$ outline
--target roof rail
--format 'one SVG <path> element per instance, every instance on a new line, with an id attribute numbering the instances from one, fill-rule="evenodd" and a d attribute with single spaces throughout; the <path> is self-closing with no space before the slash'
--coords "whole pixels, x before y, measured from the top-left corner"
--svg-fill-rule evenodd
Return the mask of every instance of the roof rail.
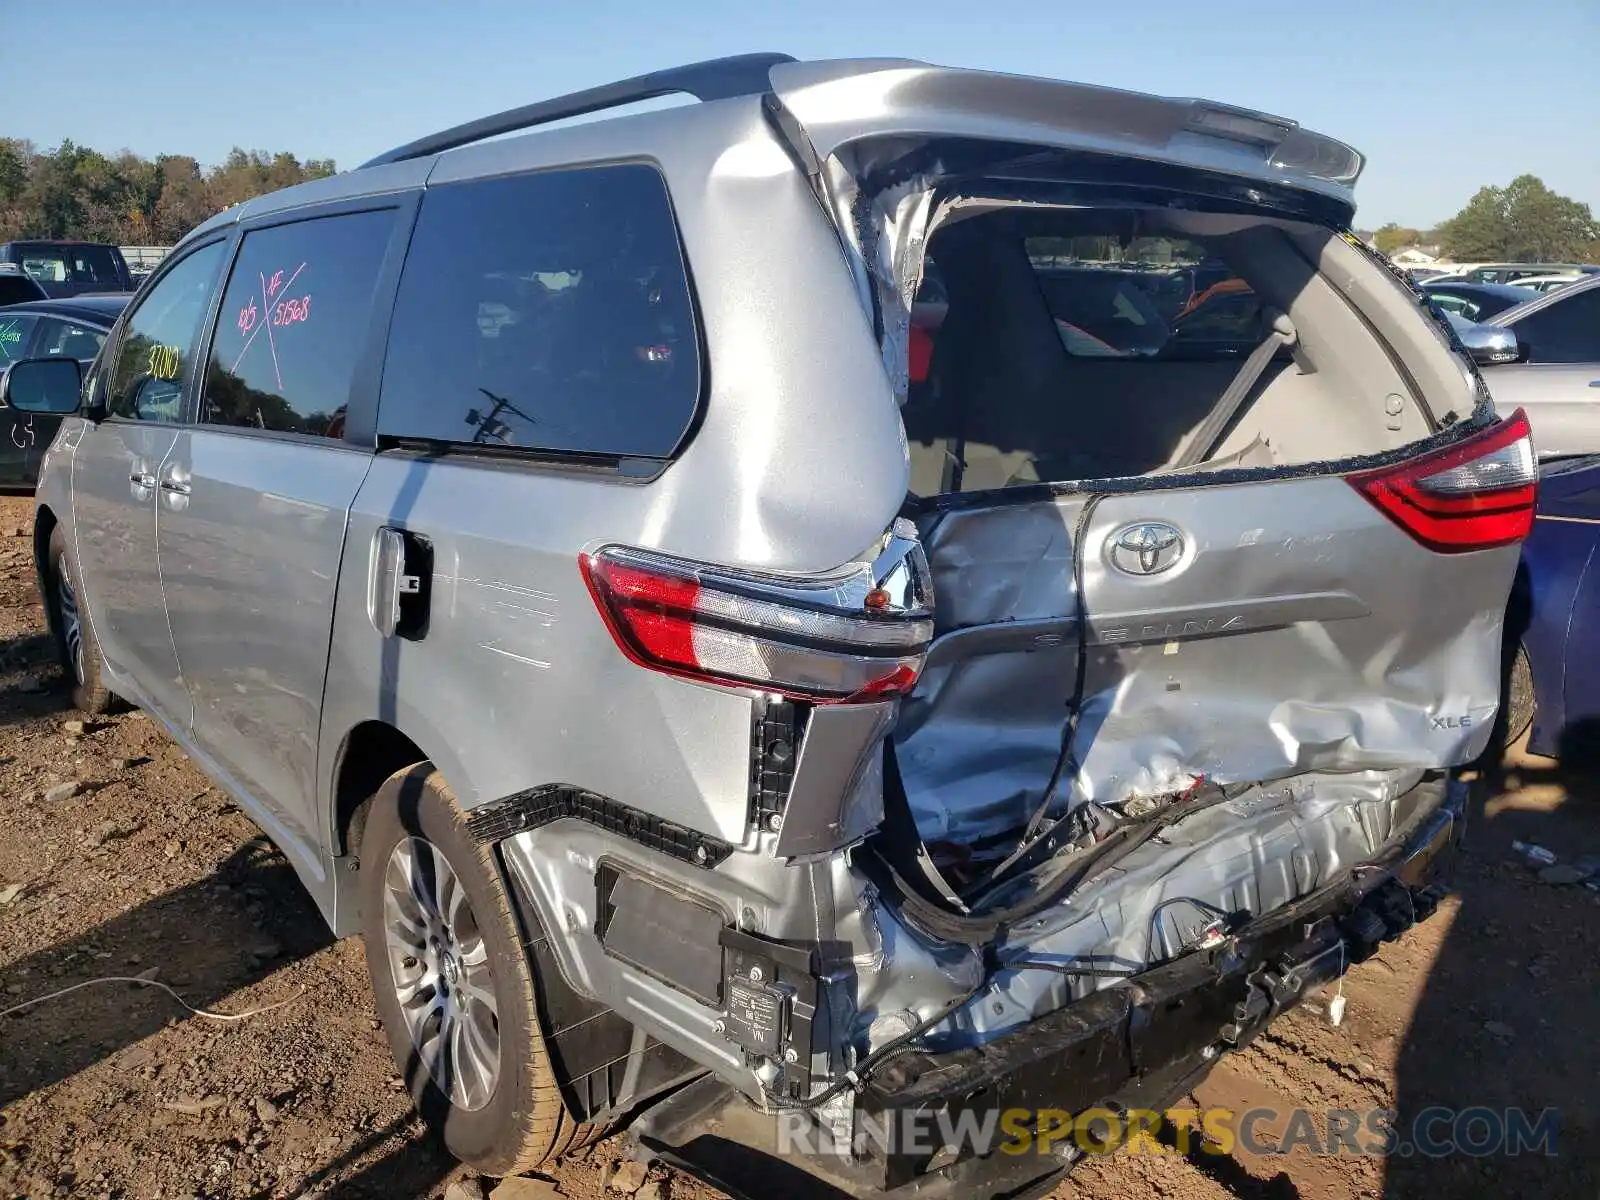
<path id="1" fill-rule="evenodd" d="M 703 102 L 739 96 L 765 93 L 771 88 L 769 73 L 771 66 L 797 61 L 791 56 L 779 53 L 755 53 L 715 59 L 654 72 L 546 100 L 468 122 L 416 140 L 367 161 L 362 168 L 421 158 L 502 134 L 672 94 L 688 94 Z"/>

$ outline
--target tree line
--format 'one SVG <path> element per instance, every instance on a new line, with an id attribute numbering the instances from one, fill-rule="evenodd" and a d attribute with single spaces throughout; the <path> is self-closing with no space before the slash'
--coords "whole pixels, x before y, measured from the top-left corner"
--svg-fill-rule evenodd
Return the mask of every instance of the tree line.
<path id="1" fill-rule="evenodd" d="M 334 173 L 334 161 L 234 149 L 222 164 L 205 169 L 190 156 L 161 154 L 150 160 L 126 150 L 110 156 L 67 140 L 53 150 L 42 150 L 23 139 L 0 138 L 0 241 L 28 238 L 76 238 L 127 245 L 170 245 L 214 213 L 265 192 Z M 1504 187 L 1481 187 L 1460 212 L 1430 231 L 1389 223 L 1375 231 L 1374 244 L 1388 254 L 1409 245 L 1435 245 L 1456 261 L 1600 261 L 1600 226 L 1588 205 L 1551 191 L 1538 177 L 1525 173 Z"/>
<path id="2" fill-rule="evenodd" d="M 1588 205 L 1550 190 L 1538 177 L 1525 173 L 1504 187 L 1484 186 L 1476 193 L 1461 211 L 1434 229 L 1425 231 L 1390 223 L 1374 232 L 1374 246 L 1387 255 L 1410 245 L 1434 245 L 1455 261 L 1600 262 L 1600 226 Z"/>
<path id="3" fill-rule="evenodd" d="M 41 150 L 26 140 L 0 137 L 0 242 L 28 238 L 73 238 L 127 245 L 170 245 L 216 212 L 265 192 L 334 173 L 333 160 L 299 159 L 289 152 L 269 154 L 235 148 L 221 165 L 205 168 L 190 156 L 161 154 L 151 160 L 125 150 L 111 157 L 68 140 L 53 150 Z"/>

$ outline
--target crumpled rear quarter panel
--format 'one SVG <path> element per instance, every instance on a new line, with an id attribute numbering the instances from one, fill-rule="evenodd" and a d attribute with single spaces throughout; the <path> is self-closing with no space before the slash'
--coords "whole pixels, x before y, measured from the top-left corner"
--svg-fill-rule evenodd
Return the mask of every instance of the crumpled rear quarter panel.
<path id="1" fill-rule="evenodd" d="M 1201 775 L 1218 782 L 1269 780 L 1301 772 L 1449 766 L 1470 760 L 1484 745 L 1498 704 L 1500 630 L 1518 551 L 1513 547 L 1457 555 L 1433 553 L 1408 537 L 1339 477 L 1303 477 L 1237 485 L 1142 490 L 1100 498 L 1085 532 L 1083 572 L 1089 641 L 1083 712 L 1074 748 L 1080 765 L 1077 798 L 1111 801 L 1181 789 Z M 954 840 L 997 834 L 1026 822 L 1054 767 L 1074 690 L 1077 638 L 1072 539 L 1087 498 L 1071 496 L 960 509 L 922 519 L 922 530 L 935 576 L 938 627 L 927 670 L 904 710 L 896 746 L 907 792 L 925 838 Z M 1132 575 L 1111 564 L 1106 549 L 1116 532 L 1142 521 L 1159 521 L 1179 529 L 1186 545 L 1177 566 L 1158 575 Z"/>

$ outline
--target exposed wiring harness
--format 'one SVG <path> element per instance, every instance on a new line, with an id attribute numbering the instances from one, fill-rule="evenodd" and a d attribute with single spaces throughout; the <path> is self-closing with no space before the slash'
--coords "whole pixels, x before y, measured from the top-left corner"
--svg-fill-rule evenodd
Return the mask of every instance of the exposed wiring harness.
<path id="1" fill-rule="evenodd" d="M 1209 949 L 1220 943 L 1223 937 L 1236 925 L 1239 915 L 1194 897 L 1180 895 L 1163 900 L 1152 909 L 1149 921 L 1147 940 L 1152 952 L 1155 945 L 1160 916 L 1166 909 L 1182 904 L 1195 908 L 1211 919 L 1186 938 L 1180 948 L 1179 954 L 1192 949 Z"/>
<path id="2" fill-rule="evenodd" d="M 1040 828 L 1068 765 L 1072 766 L 1072 778 L 1077 777 L 1079 766 L 1076 760 L 1076 738 L 1081 719 L 1087 676 L 1089 636 L 1087 603 L 1084 576 L 1085 538 L 1094 513 L 1103 497 L 1092 493 L 1087 497 L 1074 525 L 1072 548 L 1076 637 L 1077 636 L 1072 707 L 1065 725 L 1057 758 L 1040 802 L 1025 828 L 1021 849 L 993 872 L 998 877 L 1027 846 L 1054 827 Z"/>
<path id="3" fill-rule="evenodd" d="M 968 1003 L 989 983 L 986 979 L 945 1005 L 904 1033 L 899 1035 L 868 1055 L 827 1088 L 813 1096 L 798 1101 L 780 1100 L 769 1096 L 768 1103 L 779 1111 L 815 1111 L 847 1091 L 863 1092 L 873 1073 L 879 1069 L 894 1055 L 910 1047 L 911 1043 Z"/>

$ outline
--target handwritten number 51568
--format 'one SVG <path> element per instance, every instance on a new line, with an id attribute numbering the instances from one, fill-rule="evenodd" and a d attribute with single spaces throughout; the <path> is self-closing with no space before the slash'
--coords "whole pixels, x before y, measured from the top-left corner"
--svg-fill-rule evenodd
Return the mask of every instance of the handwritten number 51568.
<path id="1" fill-rule="evenodd" d="M 308 294 L 296 299 L 291 298 L 277 302 L 273 307 L 272 323 L 276 326 L 285 326 L 306 321 L 309 316 L 310 295 Z"/>

